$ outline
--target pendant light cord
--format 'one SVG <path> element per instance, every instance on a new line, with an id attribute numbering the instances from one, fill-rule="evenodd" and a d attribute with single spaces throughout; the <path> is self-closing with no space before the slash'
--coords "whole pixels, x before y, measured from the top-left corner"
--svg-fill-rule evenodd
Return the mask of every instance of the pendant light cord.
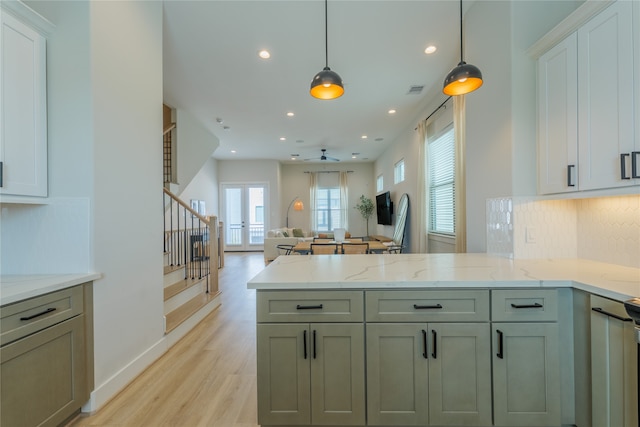
<path id="1" fill-rule="evenodd" d="M 325 0 L 325 65 L 328 69 L 328 12 L 328 8 L 327 6 L 328 0 Z"/>
<path id="2" fill-rule="evenodd" d="M 462 0 L 460 0 L 460 41 L 461 63 L 464 62 L 463 49 L 463 19 L 462 4 Z"/>

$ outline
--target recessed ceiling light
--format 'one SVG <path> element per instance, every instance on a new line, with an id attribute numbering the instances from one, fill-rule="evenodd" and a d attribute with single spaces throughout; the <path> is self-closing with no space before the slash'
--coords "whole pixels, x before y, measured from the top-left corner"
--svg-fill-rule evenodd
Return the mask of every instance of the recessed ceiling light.
<path id="1" fill-rule="evenodd" d="M 285 114 L 289 117 L 293 117 L 295 114 L 292 112 L 288 112 Z"/>
<path id="2" fill-rule="evenodd" d="M 369 137 L 367 135 L 363 135 L 362 134 L 361 139 L 366 139 Z"/>
<path id="3" fill-rule="evenodd" d="M 260 50 L 258 54 L 260 58 L 265 59 L 269 59 L 271 55 L 270 56 L 270 52 L 266 50 Z"/>
<path id="4" fill-rule="evenodd" d="M 396 110 L 394 109 L 390 109 L 389 111 L 388 109 L 388 114 L 395 114 L 396 112 Z"/>
<path id="5" fill-rule="evenodd" d="M 284 137 L 280 137 L 280 139 L 279 137 L 280 141 L 284 141 L 287 139 Z"/>
<path id="6" fill-rule="evenodd" d="M 433 45 L 430 45 L 426 47 L 424 52 L 426 53 L 424 54 L 431 54 L 437 51 L 437 47 Z"/>
<path id="7" fill-rule="evenodd" d="M 236 153 L 236 150 L 231 150 L 231 153 L 234 154 Z"/>
<path id="8" fill-rule="evenodd" d="M 352 159 L 356 159 L 357 158 L 354 154 L 352 157 Z"/>

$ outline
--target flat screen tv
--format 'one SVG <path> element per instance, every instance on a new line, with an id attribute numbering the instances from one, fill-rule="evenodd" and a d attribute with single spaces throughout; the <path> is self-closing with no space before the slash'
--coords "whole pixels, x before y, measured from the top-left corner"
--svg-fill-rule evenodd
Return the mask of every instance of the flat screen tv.
<path id="1" fill-rule="evenodd" d="M 381 225 L 392 225 L 393 204 L 391 200 L 390 191 L 376 195 L 376 201 L 377 223 Z"/>

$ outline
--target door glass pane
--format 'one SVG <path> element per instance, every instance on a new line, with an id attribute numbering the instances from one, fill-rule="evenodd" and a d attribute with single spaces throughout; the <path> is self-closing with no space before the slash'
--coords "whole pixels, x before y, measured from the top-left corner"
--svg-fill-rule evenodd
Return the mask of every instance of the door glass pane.
<path id="1" fill-rule="evenodd" d="M 225 191 L 225 245 L 243 245 L 242 234 L 242 188 L 226 188 Z"/>
<path id="2" fill-rule="evenodd" d="M 254 245 L 262 245 L 264 242 L 264 187 L 252 187 L 248 188 L 249 222 L 249 244 Z"/>

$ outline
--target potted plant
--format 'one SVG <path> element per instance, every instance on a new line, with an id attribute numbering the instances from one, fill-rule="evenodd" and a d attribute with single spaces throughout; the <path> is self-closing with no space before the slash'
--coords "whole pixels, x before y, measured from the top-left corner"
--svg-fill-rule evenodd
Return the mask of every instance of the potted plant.
<path id="1" fill-rule="evenodd" d="M 360 201 L 355 207 L 366 221 L 367 237 L 369 234 L 368 225 L 369 219 L 373 214 L 375 207 L 374 202 L 370 199 L 361 194 Z"/>

